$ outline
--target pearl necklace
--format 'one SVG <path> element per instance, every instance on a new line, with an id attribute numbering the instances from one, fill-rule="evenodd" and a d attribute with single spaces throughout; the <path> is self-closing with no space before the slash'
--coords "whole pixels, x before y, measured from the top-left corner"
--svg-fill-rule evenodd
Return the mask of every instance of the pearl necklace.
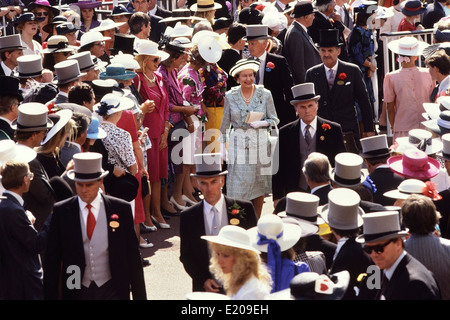
<path id="1" fill-rule="evenodd" d="M 243 99 L 246 104 L 250 103 L 251 99 L 252 99 L 255 88 L 256 87 L 252 86 L 252 91 L 249 97 L 247 99 L 244 95 L 242 91 L 242 86 L 241 89 L 241 95 Z"/>
<path id="2" fill-rule="evenodd" d="M 150 79 L 144 72 L 143 74 L 144 76 L 149 82 L 151 84 L 155 83 L 156 79 L 156 78 L 153 74 L 153 79 Z"/>

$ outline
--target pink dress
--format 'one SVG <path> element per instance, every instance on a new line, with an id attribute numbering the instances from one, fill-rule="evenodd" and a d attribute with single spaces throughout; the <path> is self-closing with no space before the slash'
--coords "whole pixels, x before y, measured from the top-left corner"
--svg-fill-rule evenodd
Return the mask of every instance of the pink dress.
<path id="1" fill-rule="evenodd" d="M 394 102 L 396 110 L 395 119 L 393 130 L 394 138 L 408 136 L 408 131 L 412 129 L 419 128 L 425 129 L 425 127 L 420 123 L 424 121 L 422 114 L 424 112 L 423 103 L 428 102 L 431 93 L 435 85 L 427 68 L 411 67 L 413 68 L 402 68 L 386 74 L 383 85 L 384 97 L 386 103 Z"/>
<path id="2" fill-rule="evenodd" d="M 163 149 L 159 151 L 161 136 L 164 132 L 165 128 L 164 122 L 169 120 L 168 96 L 162 82 L 162 77 L 158 72 L 154 72 L 155 77 L 157 78 L 156 83 L 157 85 L 153 87 L 148 86 L 142 73 L 139 72 L 133 81 L 136 88 L 139 88 L 139 91 L 144 101 L 148 99 L 154 101 L 156 106 L 153 112 L 145 114 L 143 122 L 143 126 L 149 128 L 148 135 L 152 145 L 151 149 L 147 149 L 148 174 L 150 182 L 154 182 L 164 178 L 168 178 L 168 150 L 167 146 Z"/>

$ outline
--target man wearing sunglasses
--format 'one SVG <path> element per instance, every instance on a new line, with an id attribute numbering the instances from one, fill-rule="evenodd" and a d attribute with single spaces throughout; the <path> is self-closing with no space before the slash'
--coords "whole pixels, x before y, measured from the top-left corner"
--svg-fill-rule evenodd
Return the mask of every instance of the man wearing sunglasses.
<path id="1" fill-rule="evenodd" d="M 405 251 L 405 247 L 403 238 L 409 235 L 408 230 L 401 229 L 399 212 L 395 211 L 386 211 L 363 215 L 364 233 L 356 238 L 356 241 L 363 244 L 363 249 L 382 272 L 379 280 L 380 286 L 370 289 L 366 283 L 367 288 L 363 288 L 363 290 L 377 290 L 375 297 L 376 300 L 441 300 L 441 294 L 438 286 L 432 273 L 421 263 L 411 255 Z"/>

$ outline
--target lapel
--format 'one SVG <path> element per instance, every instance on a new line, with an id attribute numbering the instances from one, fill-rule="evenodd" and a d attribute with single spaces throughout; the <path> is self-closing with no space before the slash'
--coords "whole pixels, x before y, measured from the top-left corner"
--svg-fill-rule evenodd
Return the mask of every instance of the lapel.
<path id="1" fill-rule="evenodd" d="M 400 278 L 397 276 L 402 273 L 405 272 L 406 267 L 409 262 L 411 258 L 408 254 L 406 254 L 399 263 L 396 268 L 385 290 L 383 295 L 387 298 L 385 299 L 388 300 L 392 297 L 394 299 L 398 297 L 392 296 L 392 292 L 396 290 L 396 288 L 401 288 L 404 284 L 400 282 Z"/>
<path id="2" fill-rule="evenodd" d="M 67 218 L 67 228 L 65 228 L 68 233 L 71 233 L 67 239 L 72 239 L 73 243 L 73 247 L 76 248 L 76 252 L 78 252 L 78 259 L 82 262 L 81 266 L 84 266 L 85 262 L 85 257 L 84 252 L 82 232 L 82 227 L 80 215 L 80 210 L 78 200 L 78 196 L 74 196 L 67 204 L 66 208 L 60 208 L 64 210 L 67 208 L 69 214 L 63 219 L 66 220 Z M 82 268 L 82 272 L 84 272 L 84 268 Z"/>
<path id="3" fill-rule="evenodd" d="M 294 26 L 300 33 L 305 39 L 305 40 L 309 42 L 315 51 L 319 52 L 317 48 L 312 40 L 312 39 L 309 35 L 300 24 L 296 21 L 294 21 Z"/>
<path id="4" fill-rule="evenodd" d="M 325 122 L 322 118 L 318 117 L 317 118 L 316 138 L 316 149 L 318 152 L 322 150 L 326 150 L 325 145 L 326 147 L 326 140 L 325 136 L 326 132 L 322 127 L 322 126 Z"/>
<path id="5" fill-rule="evenodd" d="M 342 62 L 342 61 L 338 59 L 338 66 L 335 77 L 333 87 L 331 91 L 331 100 L 332 106 L 335 106 L 341 95 L 342 91 L 339 85 L 337 85 L 338 77 L 339 74 L 345 71 L 345 67 Z"/>

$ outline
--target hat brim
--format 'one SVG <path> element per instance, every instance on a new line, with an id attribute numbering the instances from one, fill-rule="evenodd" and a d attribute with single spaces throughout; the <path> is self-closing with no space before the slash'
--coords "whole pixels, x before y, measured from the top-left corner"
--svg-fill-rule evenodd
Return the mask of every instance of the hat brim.
<path id="1" fill-rule="evenodd" d="M 439 138 L 434 138 L 431 145 L 427 145 L 425 150 L 423 151 L 428 155 L 435 154 L 443 149 L 443 144 L 440 140 Z M 415 147 L 415 146 L 409 143 L 409 137 L 399 137 L 395 139 L 398 144 L 398 148 L 397 146 L 396 151 L 398 153 L 405 153 L 401 150 L 407 149 L 411 147 Z"/>
<path id="2" fill-rule="evenodd" d="M 404 56 L 420 56 L 423 54 L 423 50 L 429 46 L 426 42 L 418 41 L 418 45 L 416 49 L 413 51 L 408 51 L 400 48 L 400 44 L 399 40 L 394 40 L 388 43 L 388 49 L 394 53 Z"/>
<path id="3" fill-rule="evenodd" d="M 352 225 L 340 225 L 332 223 L 330 223 L 329 216 L 330 213 L 329 204 L 325 204 L 322 208 L 320 215 L 327 225 L 331 227 L 332 228 L 334 228 L 342 230 L 350 230 L 358 228 L 362 226 L 363 224 L 363 220 L 361 216 L 365 214 L 364 210 L 360 207 L 358 207 L 358 213 L 356 222 Z"/>
<path id="4" fill-rule="evenodd" d="M 107 75 L 106 71 L 99 74 L 99 79 L 103 80 L 108 79 L 121 80 L 125 81 L 126 80 L 134 79 L 136 77 L 136 73 L 132 71 L 125 70 L 125 73 L 120 75 Z"/>
<path id="5" fill-rule="evenodd" d="M 60 10 L 52 6 L 48 6 L 41 4 L 36 4 L 34 1 L 27 6 L 28 11 L 31 12 L 36 8 L 38 8 L 40 7 L 48 9 L 53 12 L 54 17 L 55 16 L 59 15 L 60 11 Z"/>
<path id="6" fill-rule="evenodd" d="M 100 32 L 117 28 L 125 24 L 127 22 L 114 22 L 114 24 L 110 26 L 101 26 L 95 27 L 95 31 L 99 31 Z"/>
<path id="7" fill-rule="evenodd" d="M 201 239 L 203 239 L 210 242 L 223 245 L 237 248 L 251 251 L 259 254 L 261 252 L 260 251 L 250 245 L 247 245 L 237 242 L 227 239 L 218 235 L 219 236 L 201 236 Z"/>
<path id="8" fill-rule="evenodd" d="M 427 170 L 419 171 L 411 171 L 403 166 L 402 155 L 398 155 L 400 156 L 395 156 L 391 157 L 387 160 L 387 164 L 388 164 L 392 171 L 406 178 L 409 178 L 421 180 L 426 180 L 430 179 L 434 177 L 439 173 L 440 169 L 440 163 L 436 160 L 432 158 L 428 157 L 428 161 L 429 167 Z"/>
<path id="9" fill-rule="evenodd" d="M 206 61 L 210 63 L 215 63 L 219 61 L 222 56 L 222 48 L 218 41 L 211 37 L 209 40 L 199 41 L 197 44 L 199 52 L 202 58 Z"/>
<path id="10" fill-rule="evenodd" d="M 45 144 L 53 137 L 68 123 L 71 118 L 73 113 L 71 110 L 67 109 L 63 109 L 57 112 L 57 113 L 60 117 L 60 118 L 56 124 L 47 132 L 46 137 L 42 140 L 41 145 Z"/>
<path id="11" fill-rule="evenodd" d="M 67 79 L 59 80 L 56 75 L 52 81 L 53 84 L 58 85 L 64 84 L 78 79 L 86 75 L 88 73 L 84 72 L 80 72 L 78 75 Z"/>
<path id="12" fill-rule="evenodd" d="M 295 107 L 296 103 L 301 102 L 312 100 L 318 101 L 319 100 L 321 96 L 319 95 L 317 95 L 311 98 L 299 99 L 294 99 L 290 101 L 290 103 L 293 107 L 294 105 Z"/>
<path id="13" fill-rule="evenodd" d="M 427 120 L 438 119 L 441 111 L 440 112 L 439 103 L 423 103 L 423 106 L 428 117 L 426 118 Z"/>
<path id="14" fill-rule="evenodd" d="M 66 48 L 56 49 L 47 48 L 42 51 L 44 54 L 47 53 L 55 53 L 64 52 L 77 51 L 78 49 L 78 47 L 76 46 L 68 45 Z"/>
<path id="15" fill-rule="evenodd" d="M 260 36 L 244 36 L 242 39 L 245 41 L 262 40 L 265 39 L 271 39 L 272 37 L 268 35 L 262 35 Z"/>
<path id="16" fill-rule="evenodd" d="M 6 163 L 6 162 L 11 160 L 15 161 L 19 161 L 28 163 L 37 157 L 37 152 L 33 149 L 24 145 L 18 144 L 14 144 L 13 148 L 15 148 L 14 156 L 8 155 L 8 159 L 4 159 L 4 160 L 0 158 L 0 164 Z M 13 140 L 8 140 L 11 141 Z"/>
<path id="17" fill-rule="evenodd" d="M 204 18 L 194 16 L 190 16 L 188 17 L 172 17 L 164 18 L 159 21 L 159 23 L 171 22 L 178 21 L 196 20 L 202 21 L 206 21 L 206 19 Z"/>
<path id="18" fill-rule="evenodd" d="M 12 47 L 8 47 L 0 48 L 0 52 L 10 51 L 15 50 L 25 50 L 28 48 L 21 46 L 14 46 Z"/>
<path id="19" fill-rule="evenodd" d="M 97 181 L 106 177 L 109 173 L 110 172 L 106 170 L 106 171 L 102 169 L 102 170 L 101 174 L 97 177 L 93 178 L 87 178 L 83 179 L 81 178 L 77 178 L 75 175 L 75 171 L 76 170 L 72 169 L 67 172 L 67 177 L 71 180 L 77 182 L 88 182 Z"/>
<path id="20" fill-rule="evenodd" d="M 139 51 L 135 54 L 136 58 L 138 56 L 144 55 L 151 56 L 157 56 L 161 58 L 161 61 L 163 61 L 169 58 L 170 54 L 164 51 L 160 50 L 156 51 L 158 52 L 150 53 L 143 52 L 141 54 Z"/>
<path id="21" fill-rule="evenodd" d="M 255 72 L 258 72 L 260 67 L 260 63 L 255 60 L 249 60 L 242 63 L 239 63 L 232 67 L 229 72 L 230 76 L 234 77 L 239 73 L 244 70 L 251 70 Z"/>
<path id="22" fill-rule="evenodd" d="M 96 133 L 88 133 L 86 137 L 89 139 L 104 139 L 107 135 L 106 131 L 100 127 L 98 127 L 98 132 Z"/>
<path id="23" fill-rule="evenodd" d="M 282 217 L 282 221 L 286 223 L 291 223 L 288 221 L 293 220 L 297 223 L 298 223 L 301 229 L 301 238 L 307 237 L 311 235 L 315 234 L 319 231 L 319 227 L 317 223 L 311 222 L 308 221 L 295 216 L 289 215 L 284 211 L 282 211 L 277 214 L 281 219 Z M 319 219 L 322 221 L 322 218 Z"/>
<path id="24" fill-rule="evenodd" d="M 335 168 L 333 168 L 330 175 L 332 181 L 337 185 L 342 187 L 353 188 L 357 187 L 358 186 L 364 182 L 366 178 L 366 176 L 365 172 L 361 171 L 360 181 L 358 183 L 352 184 L 346 184 L 342 182 L 336 181 L 336 177 Z"/>
<path id="25" fill-rule="evenodd" d="M 222 5 L 218 3 L 214 2 L 214 5 L 212 7 L 204 8 L 199 8 L 197 4 L 195 4 L 189 7 L 189 10 L 199 12 L 203 12 L 213 10 L 221 9 L 222 7 Z"/>
<path id="26" fill-rule="evenodd" d="M 15 119 L 11 124 L 11 128 L 16 131 L 27 132 L 33 132 L 51 129 L 53 126 L 53 121 L 52 123 L 51 119 L 47 119 L 47 124 L 40 127 L 31 127 L 25 128 L 27 127 L 22 128 L 18 128 L 17 119 Z"/>
<path id="27" fill-rule="evenodd" d="M 280 247 L 281 252 L 282 252 L 291 248 L 296 244 L 301 237 L 302 233 L 301 226 L 290 223 L 283 222 L 283 235 L 279 238 L 276 239 L 276 240 Z M 253 247 L 257 250 L 261 252 L 268 252 L 268 244 L 261 245 L 257 244 L 258 240 L 258 226 L 248 229 L 248 231 L 251 241 Z"/>
<path id="28" fill-rule="evenodd" d="M 214 173 L 208 172 L 210 173 L 191 173 L 190 175 L 191 177 L 195 177 L 199 178 L 204 177 L 206 178 L 218 176 L 224 176 L 228 174 L 228 171 L 226 170 L 224 171 L 222 171 Z"/>
<path id="29" fill-rule="evenodd" d="M 391 190 L 384 193 L 383 192 L 383 196 L 393 199 L 396 199 L 405 200 L 412 194 L 410 193 L 404 193 L 400 191 L 397 189 L 393 190 Z"/>
<path id="30" fill-rule="evenodd" d="M 409 233 L 407 228 L 406 230 L 402 230 L 381 236 L 370 240 L 371 241 L 366 241 L 364 233 L 356 237 L 355 240 L 356 242 L 361 243 L 369 243 L 376 242 L 384 240 L 394 239 L 397 238 L 401 238 L 409 236 Z"/>

